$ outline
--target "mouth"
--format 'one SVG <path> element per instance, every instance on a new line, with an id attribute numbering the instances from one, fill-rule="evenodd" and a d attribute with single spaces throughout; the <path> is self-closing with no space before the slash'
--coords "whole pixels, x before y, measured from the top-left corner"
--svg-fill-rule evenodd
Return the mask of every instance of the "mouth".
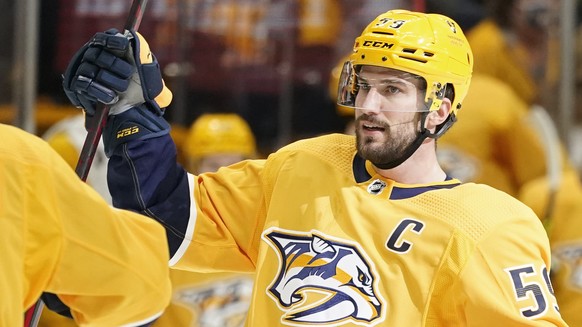
<path id="1" fill-rule="evenodd" d="M 372 133 L 382 133 L 386 130 L 385 127 L 379 124 L 370 122 L 362 122 L 361 127 L 362 131 Z"/>

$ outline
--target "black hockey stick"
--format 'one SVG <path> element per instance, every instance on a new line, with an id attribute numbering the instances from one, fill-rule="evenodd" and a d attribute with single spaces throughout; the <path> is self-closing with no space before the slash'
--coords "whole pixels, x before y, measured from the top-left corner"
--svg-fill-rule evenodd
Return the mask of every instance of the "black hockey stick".
<path id="1" fill-rule="evenodd" d="M 76 166 L 75 171 L 82 180 L 86 181 L 91 166 L 105 125 L 109 114 L 109 106 L 101 103 L 97 102 L 95 114 L 87 119 L 86 127 L 88 132 Z M 133 0 L 131 7 L 124 26 L 124 30 L 137 30 L 141 22 L 148 0 Z M 43 309 L 44 305 L 43 301 L 39 299 L 36 303 L 25 312 L 24 319 L 24 327 L 36 327 Z"/>
<path id="2" fill-rule="evenodd" d="M 96 112 L 92 117 L 87 118 L 86 127 L 88 132 L 80 155 L 75 170 L 78 176 L 84 181 L 86 181 L 89 171 L 93 161 L 98 144 L 102 134 L 103 128 L 106 124 L 109 112 L 109 106 L 97 101 Z M 147 0 L 133 0 L 132 5 L 123 30 L 137 30 L 143 16 L 143 13 L 147 4 Z"/>

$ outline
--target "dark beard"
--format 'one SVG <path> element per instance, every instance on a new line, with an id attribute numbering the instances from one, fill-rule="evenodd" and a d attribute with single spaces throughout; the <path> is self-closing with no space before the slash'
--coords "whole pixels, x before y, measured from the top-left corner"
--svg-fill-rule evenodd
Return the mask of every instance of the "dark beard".
<path id="1" fill-rule="evenodd" d="M 374 138 L 360 135 L 361 134 L 357 129 L 356 134 L 356 147 L 359 155 L 363 158 L 371 162 L 376 165 L 380 165 L 398 160 L 404 157 L 408 148 L 414 142 L 418 135 L 416 128 L 418 120 L 416 119 L 412 122 L 398 124 L 391 126 L 375 121 L 373 118 L 365 117 L 367 121 L 373 122 L 378 125 L 379 123 L 384 129 L 384 134 L 389 136 L 386 141 L 380 144 L 376 143 Z M 357 119 L 360 120 L 366 115 L 362 115 Z"/>

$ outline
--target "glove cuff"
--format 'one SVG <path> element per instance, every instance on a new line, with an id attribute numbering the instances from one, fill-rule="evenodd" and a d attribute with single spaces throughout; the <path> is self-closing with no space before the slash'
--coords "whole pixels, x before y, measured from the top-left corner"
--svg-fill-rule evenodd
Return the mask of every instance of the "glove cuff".
<path id="1" fill-rule="evenodd" d="M 137 63 L 137 71 L 139 75 L 143 97 L 149 109 L 160 115 L 171 102 L 172 98 L 172 93 L 165 85 L 160 66 L 155 56 L 151 51 L 149 45 L 142 35 L 134 30 L 130 30 L 134 44 L 133 47 L 133 56 L 132 60 Z"/>
<path id="2" fill-rule="evenodd" d="M 103 138 L 105 153 L 108 158 L 112 156 L 114 150 L 117 146 L 130 141 L 147 139 L 161 136 L 169 133 L 170 129 L 170 125 L 163 117 L 156 114 L 149 110 L 146 104 L 141 104 L 126 111 L 120 114 L 109 116 L 108 121 L 103 131 Z"/>

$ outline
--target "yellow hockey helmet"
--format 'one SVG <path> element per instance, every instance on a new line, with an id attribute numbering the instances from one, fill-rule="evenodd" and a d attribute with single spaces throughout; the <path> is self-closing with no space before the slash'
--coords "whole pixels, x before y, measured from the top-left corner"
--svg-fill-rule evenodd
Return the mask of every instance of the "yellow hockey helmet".
<path id="1" fill-rule="evenodd" d="M 467 92 L 472 75 L 473 59 L 472 51 L 463 32 L 456 22 L 445 16 L 438 14 L 428 14 L 403 10 L 392 10 L 380 15 L 368 25 L 356 40 L 348 62 L 340 79 L 338 94 L 338 105 L 353 106 L 346 96 L 353 95 L 357 89 L 355 73 L 360 65 L 370 65 L 394 69 L 407 72 L 422 77 L 426 81 L 427 87 L 425 102 L 431 107 L 427 110 L 437 110 L 441 105 L 446 87 L 453 86 L 454 96 L 452 103 L 452 112 L 455 116 Z"/>
<path id="2" fill-rule="evenodd" d="M 184 147 L 185 155 L 191 159 L 199 159 L 208 155 L 237 153 L 249 158 L 254 156 L 256 152 L 256 145 L 254 136 L 247 122 L 238 115 L 231 113 L 226 114 L 203 114 L 193 123 L 189 130 L 185 142 Z"/>

